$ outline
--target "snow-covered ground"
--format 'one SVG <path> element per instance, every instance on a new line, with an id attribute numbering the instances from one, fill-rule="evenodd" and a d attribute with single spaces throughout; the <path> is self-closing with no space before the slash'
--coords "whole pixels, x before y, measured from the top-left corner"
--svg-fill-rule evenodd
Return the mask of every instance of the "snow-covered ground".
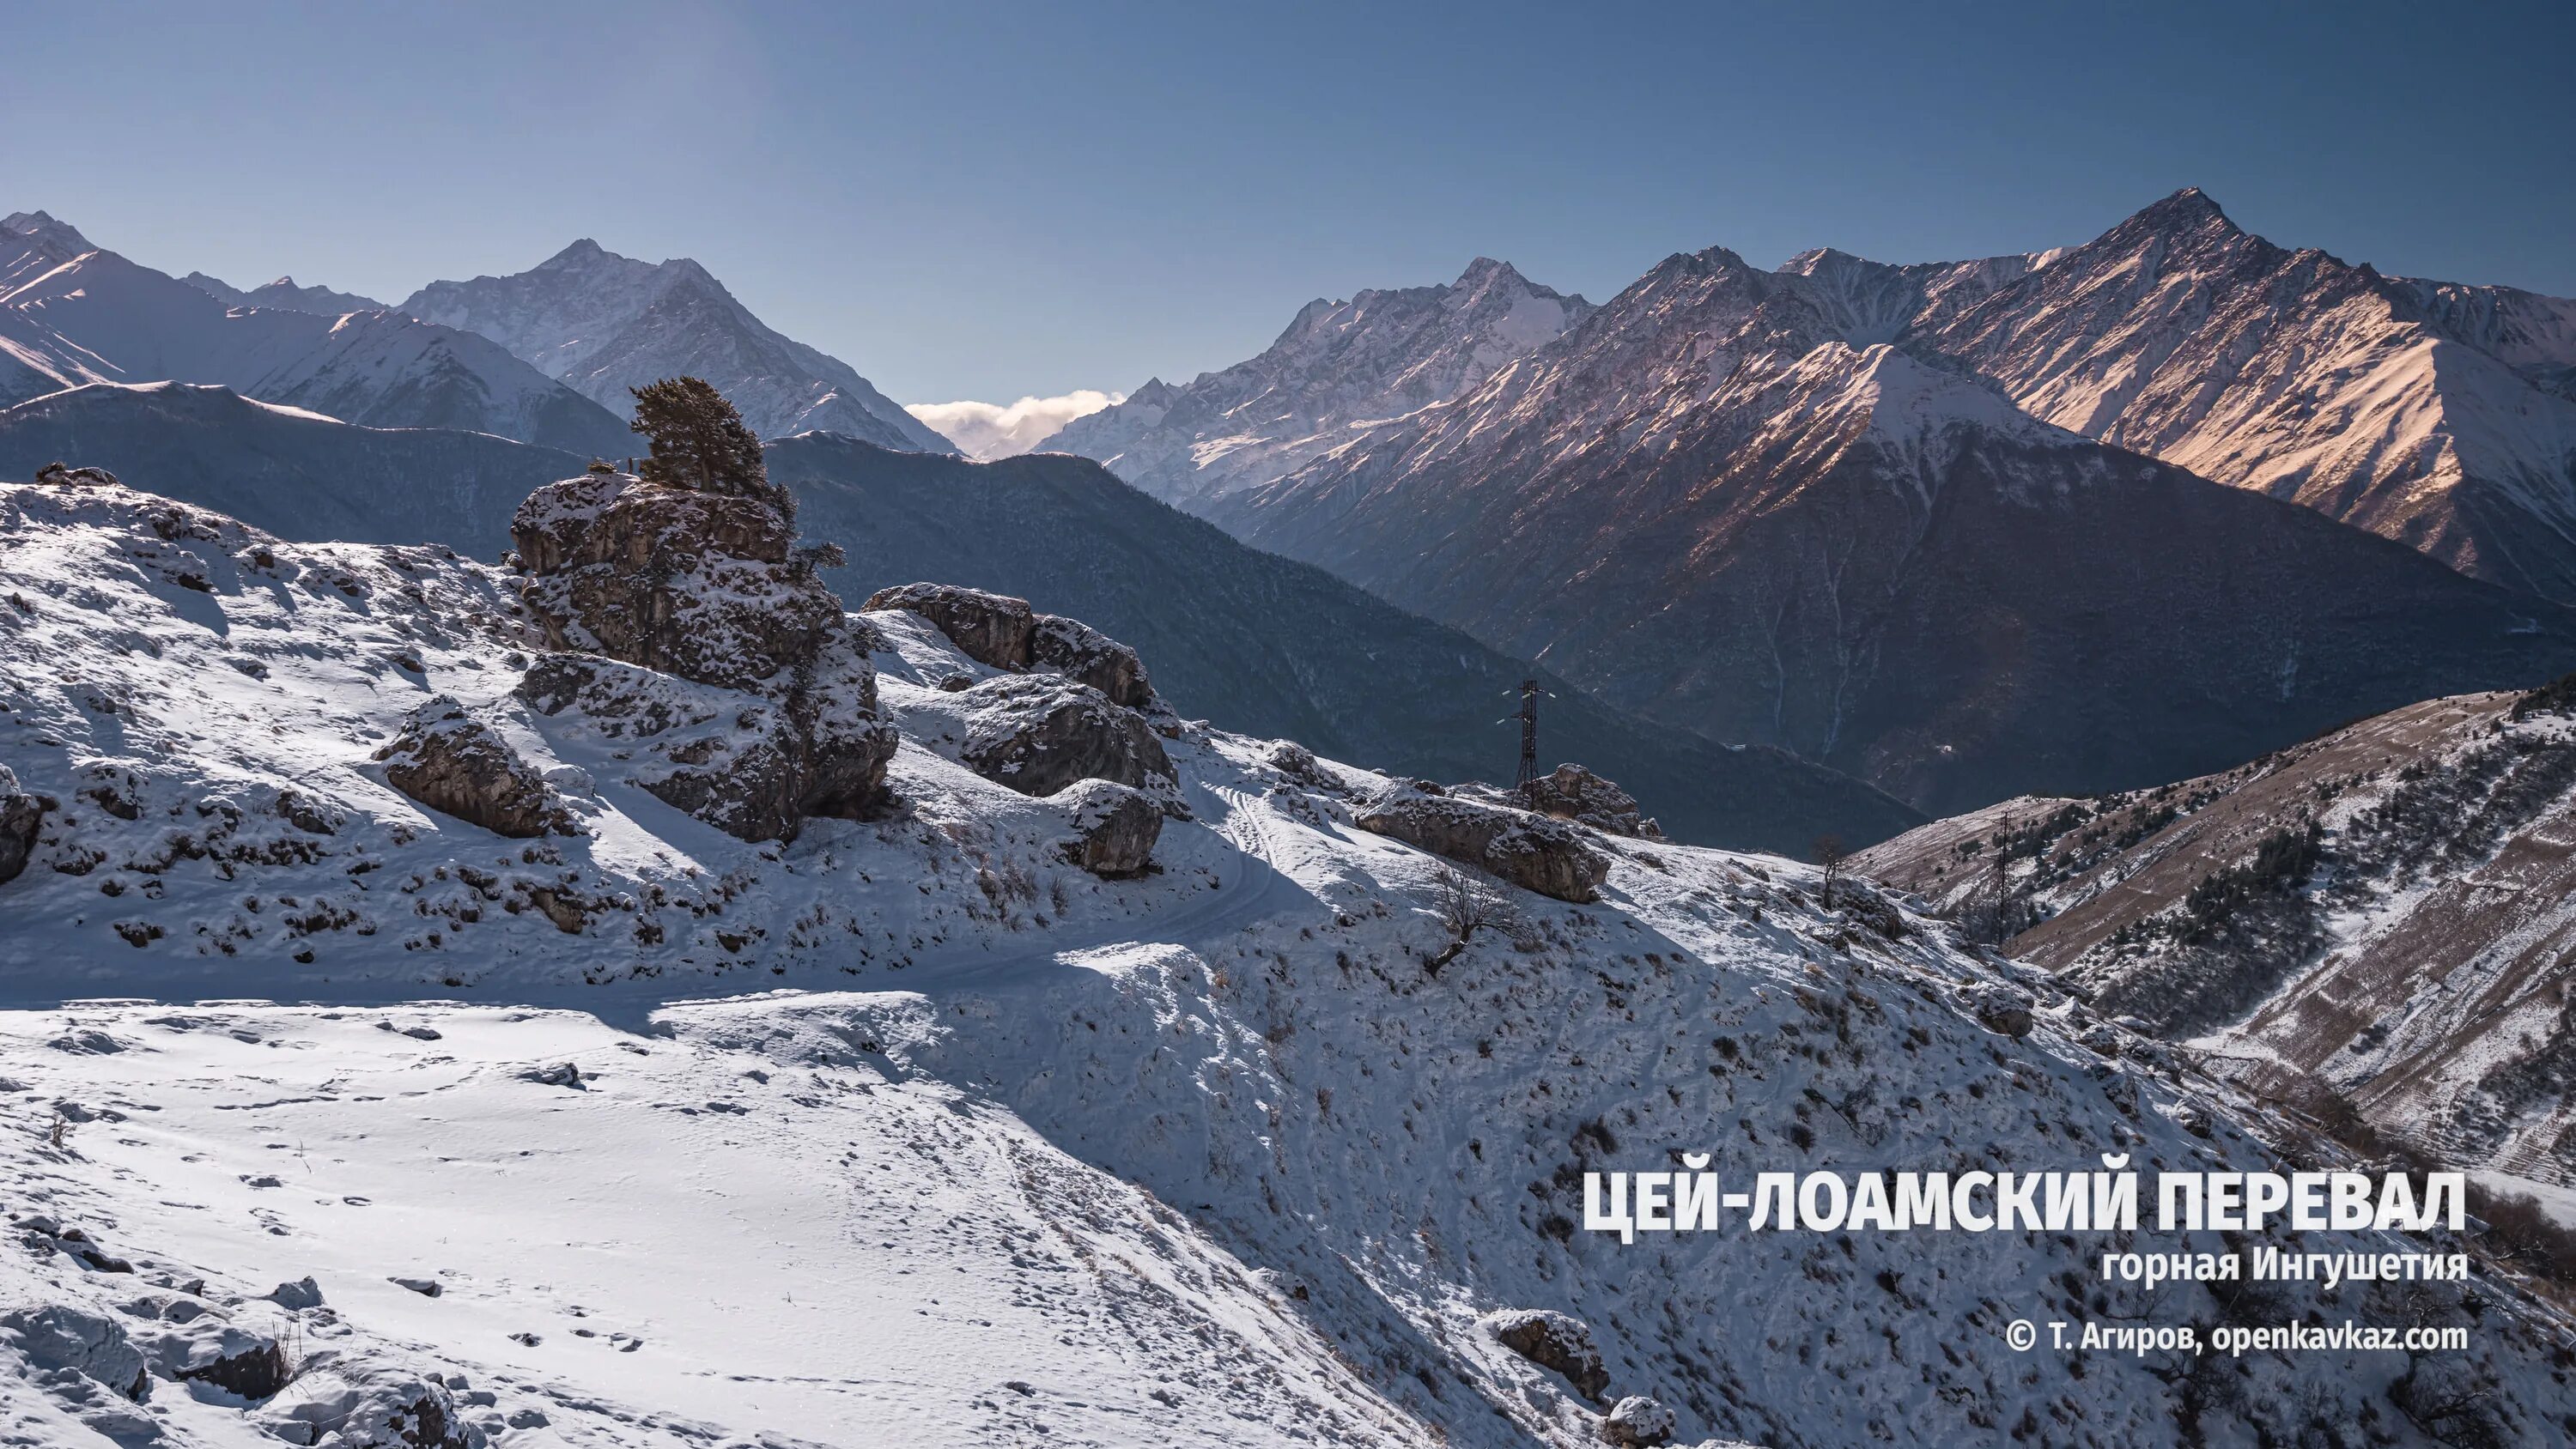
<path id="1" fill-rule="evenodd" d="M 618 749 L 513 701 L 532 649 L 506 574 L 435 550 L 291 544 L 127 490 L 5 488 L 0 505 L 0 760 L 54 805 L 24 875 L 0 886 L 0 1203 L 20 1224 L 0 1281 L 0 1438 L 51 1445 L 401 1442 L 392 1421 L 516 1445 L 1595 1444 L 1600 1409 L 1483 1329 L 1498 1309 L 1555 1309 L 1591 1326 L 1612 1388 L 1671 1404 L 1687 1441 L 2160 1444 L 2379 1432 L 2390 1443 L 2434 1442 L 2391 1398 L 2404 1357 L 2330 1351 L 2230 1361 L 2014 1353 L 2001 1332 L 2016 1317 L 2178 1321 L 2399 1312 L 2375 1290 L 2238 1299 L 2098 1282 L 2101 1235 L 1710 1233 L 1619 1241 L 1579 1229 L 1583 1171 L 1656 1169 L 1698 1151 L 1731 1183 L 1775 1169 L 2078 1170 L 2125 1152 L 2143 1169 L 2268 1162 L 2281 1127 L 1908 907 L 1781 860 L 1592 835 L 1612 864 L 1599 902 L 1577 906 L 1471 880 L 1487 920 L 1454 955 L 1443 863 L 1352 825 L 1351 801 L 1382 778 L 1185 722 L 1163 741 L 1179 779 L 1149 877 L 1101 881 L 1064 860 L 1065 814 L 955 763 L 953 676 L 986 674 L 913 615 L 870 614 L 883 705 L 903 734 L 884 820 L 811 820 L 792 845 L 723 837 L 624 782 Z M 372 750 L 437 695 L 480 713 L 559 791 L 582 834 L 511 841 L 418 807 L 383 783 Z M 2576 1408 L 2543 1343 L 2568 1329 L 2501 1281 L 2480 1283 L 2473 1353 L 2443 1371 L 2480 1375 L 2479 1425 L 2537 1442 Z M 272 1338 L 297 1378 L 260 1402 L 158 1375 L 140 1404 L 102 1387 L 129 1361 L 176 1373 Z M 2039 1010 L 2029 1036 L 1999 1035 L 1968 1004 L 2021 989 Z"/>

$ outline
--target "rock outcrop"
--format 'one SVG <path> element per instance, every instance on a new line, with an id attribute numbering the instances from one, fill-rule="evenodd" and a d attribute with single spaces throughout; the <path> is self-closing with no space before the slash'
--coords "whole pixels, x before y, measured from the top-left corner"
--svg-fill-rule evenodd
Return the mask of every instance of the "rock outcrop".
<path id="1" fill-rule="evenodd" d="M 959 586 L 918 583 L 880 590 L 862 605 L 863 612 L 897 610 L 918 614 L 938 627 L 963 654 L 989 667 L 1015 672 L 1036 670 L 1054 673 L 1096 689 L 1119 706 L 1142 709 L 1153 701 L 1152 685 L 1137 651 L 1073 618 L 1035 612 L 1026 600 Z"/>
<path id="2" fill-rule="evenodd" d="M 530 668 L 515 694 L 560 732 L 609 745 L 628 757 L 627 778 L 662 801 L 743 840 L 792 839 L 807 817 L 867 818 L 884 806 L 886 765 L 895 747 L 895 731 L 876 717 L 874 681 L 863 657 L 837 638 L 810 669 L 807 689 L 784 700 L 701 685 L 620 661 L 570 654 L 545 655 Z"/>
<path id="3" fill-rule="evenodd" d="M 1569 1315 L 1552 1310 L 1506 1310 L 1489 1315 L 1481 1321 L 1487 1332 L 1508 1349 L 1531 1362 L 1560 1374 L 1584 1397 L 1599 1403 L 1607 1391 L 1610 1376 L 1588 1325 Z"/>
<path id="4" fill-rule="evenodd" d="M 1041 676 L 989 678 L 954 696 L 964 713 L 965 732 L 959 759 L 977 773 L 1029 796 L 1050 796 L 1079 780 L 1098 779 L 1133 787 L 1172 782 L 1176 775 L 1156 735 L 1135 712 L 1116 705 L 1101 691 L 1072 681 Z"/>
<path id="5" fill-rule="evenodd" d="M 519 509 L 512 528 L 520 562 L 530 573 L 521 595 L 553 650 L 521 682 L 518 698 L 566 727 L 633 744 L 636 783 L 675 807 L 744 840 L 793 840 L 808 817 L 868 818 L 885 806 L 885 768 L 896 747 L 895 731 L 880 718 L 867 643 L 851 626 L 837 596 L 814 577 L 811 551 L 799 552 L 787 517 L 767 500 L 663 486 L 616 474 L 592 474 L 539 488 Z"/>
<path id="6" fill-rule="evenodd" d="M 551 648 L 596 653 L 725 688 L 756 688 L 811 658 L 842 621 L 841 601 L 793 556 L 794 530 L 778 509 L 759 499 L 650 484 L 619 474 L 593 474 L 537 489 L 514 516 L 513 535 L 521 562 L 531 575 L 522 595 Z"/>
<path id="7" fill-rule="evenodd" d="M 1999 982 L 1980 982 L 1961 989 L 1960 1002 L 1980 1024 L 1999 1034 L 2017 1038 L 2028 1035 L 2034 1024 L 2034 999 L 2029 993 Z"/>
<path id="8" fill-rule="evenodd" d="M 1354 820 L 1360 828 L 1387 835 L 1437 855 L 1482 869 L 1524 889 L 1573 903 L 1591 903 L 1608 872 L 1608 860 L 1584 841 L 1577 826 L 1528 811 L 1452 794 L 1429 782 L 1412 782 L 1384 791 L 1359 807 Z"/>
<path id="9" fill-rule="evenodd" d="M 1092 873 L 1112 880 L 1143 875 L 1152 865 L 1152 852 L 1162 828 L 1163 811 L 1149 796 L 1134 788 L 1104 780 L 1086 780 L 1065 790 L 1059 798 L 1071 807 L 1076 838 L 1065 847 L 1066 859 Z"/>
<path id="10" fill-rule="evenodd" d="M 879 590 L 862 604 L 861 612 L 897 610 L 919 614 L 935 625 L 968 657 L 993 668 L 1017 671 L 1028 667 L 1032 658 L 1031 638 L 1035 625 L 1035 614 L 1028 601 L 960 586 L 918 583 Z"/>
<path id="11" fill-rule="evenodd" d="M 1637 838 L 1662 839 L 1662 830 L 1652 818 L 1644 817 L 1636 800 L 1616 784 L 1575 763 L 1562 763 L 1549 775 L 1539 777 L 1521 791 L 1522 800 L 1530 809 L 1557 818 L 1573 820 L 1611 834 Z"/>
<path id="12" fill-rule="evenodd" d="M 7 765 L 0 765 L 0 883 L 8 882 L 21 874 L 36 843 L 43 813 L 42 802 L 22 789 L 14 772 Z"/>
<path id="13" fill-rule="evenodd" d="M 490 725 L 472 717 L 453 697 L 441 696 L 414 710 L 396 740 L 376 752 L 389 785 L 423 806 L 513 838 L 579 833 L 573 819 L 553 790 Z"/>

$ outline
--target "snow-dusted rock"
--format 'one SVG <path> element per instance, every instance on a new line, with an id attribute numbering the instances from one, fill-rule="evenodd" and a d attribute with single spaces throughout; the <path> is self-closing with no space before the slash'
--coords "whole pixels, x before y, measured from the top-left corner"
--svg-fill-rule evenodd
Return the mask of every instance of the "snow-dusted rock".
<path id="1" fill-rule="evenodd" d="M 1054 797 L 1070 809 L 1077 838 L 1066 847 L 1067 858 L 1096 875 L 1114 880 L 1142 874 L 1152 864 L 1152 852 L 1164 824 L 1162 807 L 1140 790 L 1106 780 L 1081 780 Z"/>
<path id="2" fill-rule="evenodd" d="M 257 1411 L 271 1436 L 288 1443 L 323 1449 L 483 1449 L 487 1437 L 462 1420 L 456 1400 L 437 1378 L 395 1368 L 343 1360 L 302 1375 Z"/>
<path id="3" fill-rule="evenodd" d="M 396 739 L 376 752 L 388 783 L 423 806 L 516 839 L 577 832 L 578 826 L 550 785 L 490 725 L 470 714 L 453 697 L 441 696 L 413 710 Z"/>
<path id="4" fill-rule="evenodd" d="M 124 1326 L 108 1315 L 62 1303 L 0 1312 L 0 1328 L 30 1363 L 41 1369 L 75 1370 L 127 1399 L 140 1402 L 150 1398 L 151 1376 L 145 1354 L 133 1344 Z"/>
<path id="5" fill-rule="evenodd" d="M 1153 689 L 1138 651 L 1075 619 L 1049 614 L 1035 615 L 1029 646 L 1031 667 L 1056 672 L 1076 682 L 1097 689 L 1119 706 L 1142 709 L 1153 702 Z"/>
<path id="6" fill-rule="evenodd" d="M 776 508 L 758 499 L 649 484 L 624 475 L 594 474 L 538 489 L 522 506 L 512 529 L 522 562 L 532 574 L 522 596 L 545 631 L 550 648 L 586 650 L 729 689 L 755 687 L 810 659 L 842 617 L 838 598 L 790 556 L 794 530 Z"/>
<path id="7" fill-rule="evenodd" d="M 1503 803 L 1516 804 L 1552 817 L 1574 821 L 1608 833 L 1643 839 L 1662 839 L 1661 829 L 1653 819 L 1643 816 L 1638 802 L 1624 789 L 1581 765 L 1568 762 L 1541 776 L 1514 796 L 1503 796 Z"/>
<path id="8" fill-rule="evenodd" d="M 1553 1310 L 1506 1310 L 1487 1315 L 1481 1322 L 1486 1331 L 1505 1347 L 1533 1363 L 1556 1372 L 1588 1400 L 1602 1401 L 1609 1384 L 1609 1375 L 1589 1326 L 1568 1314 Z"/>
<path id="9" fill-rule="evenodd" d="M 246 1329 L 213 1312 L 181 1309 L 128 1330 L 156 1374 L 173 1380 L 202 1382 L 246 1399 L 264 1399 L 286 1386 L 291 1368 L 276 1337 Z"/>
<path id="10" fill-rule="evenodd" d="M 1604 1442 L 1633 1449 L 1645 1449 L 1667 1443 L 1674 1433 L 1677 1422 L 1675 1414 L 1668 1406 L 1650 1397 L 1632 1395 L 1621 1399 L 1602 1419 L 1601 1436 Z"/>
<path id="11" fill-rule="evenodd" d="M 1044 675 L 990 678 L 951 696 L 962 715 L 964 733 L 959 748 L 959 760 L 985 777 L 1031 796 L 1051 796 L 1077 780 L 1100 779 L 1134 787 L 1174 780 L 1174 770 L 1156 734 L 1136 713 L 1113 704 L 1099 689 Z"/>
<path id="12" fill-rule="evenodd" d="M 1609 864 L 1571 825 L 1533 812 L 1451 794 L 1425 781 L 1394 786 L 1360 805 L 1354 819 L 1360 828 L 1388 835 L 1437 855 L 1475 866 L 1533 892 L 1576 903 L 1595 901 Z"/>
<path id="13" fill-rule="evenodd" d="M 993 668 L 1018 671 L 1031 664 L 1035 615 L 1029 601 L 961 586 L 917 583 L 879 590 L 863 603 L 862 612 L 898 610 L 917 614 L 931 621 L 968 657 Z"/>
<path id="14" fill-rule="evenodd" d="M 1985 981 L 1971 984 L 1960 991 L 1962 1004 L 1979 1023 L 1999 1034 L 2012 1037 L 2025 1037 L 2033 1030 L 2035 1001 L 2031 993 L 2001 982 Z"/>

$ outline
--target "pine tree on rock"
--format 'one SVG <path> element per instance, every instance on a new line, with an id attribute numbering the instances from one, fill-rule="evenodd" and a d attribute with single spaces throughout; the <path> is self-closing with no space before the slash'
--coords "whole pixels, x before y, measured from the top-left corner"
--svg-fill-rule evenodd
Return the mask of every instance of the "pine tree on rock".
<path id="1" fill-rule="evenodd" d="M 683 375 L 629 390 L 637 402 L 631 429 L 650 438 L 650 456 L 640 471 L 647 481 L 680 488 L 758 498 L 790 513 L 793 501 L 786 491 L 768 481 L 761 444 L 730 401 L 708 382 Z"/>

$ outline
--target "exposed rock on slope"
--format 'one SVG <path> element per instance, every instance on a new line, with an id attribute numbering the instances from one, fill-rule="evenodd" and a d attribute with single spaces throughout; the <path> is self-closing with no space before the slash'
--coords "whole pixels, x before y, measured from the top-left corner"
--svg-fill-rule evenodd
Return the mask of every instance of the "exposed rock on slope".
<path id="1" fill-rule="evenodd" d="M 377 427 L 449 428 L 489 433 L 587 454 L 624 451 L 631 438 L 616 416 L 482 337 L 381 310 L 331 317 L 281 309 L 237 310 L 185 283 L 90 245 L 78 232 L 37 212 L 0 219 L 0 406 L 91 383 L 179 382 L 222 385 L 251 398 Z"/>
<path id="2" fill-rule="evenodd" d="M 417 802 L 510 838 L 573 833 L 577 827 L 551 789 L 489 725 L 473 718 L 454 700 L 443 696 L 415 710 L 394 741 L 377 752 L 388 783 Z"/>
<path id="3" fill-rule="evenodd" d="M 1072 421 L 1043 446 L 1100 460 L 1119 476 L 1165 501 L 1194 509 L 1235 490 L 1268 482 L 1343 441 L 1351 430 L 1449 399 L 1579 322 L 1592 304 L 1528 282 L 1507 264 L 1479 257 L 1453 283 L 1443 286 L 1363 291 L 1344 302 L 1309 302 L 1268 350 L 1249 360 L 1178 387 L 1151 380 L 1118 405 Z"/>
<path id="4" fill-rule="evenodd" d="M 952 454 L 955 447 L 890 401 L 846 364 L 769 329 L 694 260 L 678 259 L 652 264 L 608 252 L 584 238 L 526 273 L 431 283 L 401 304 L 404 313 L 487 337 L 585 396 L 621 413 L 627 409 L 629 388 L 680 375 L 703 377 L 736 404 L 748 425 L 763 438 L 823 429 L 895 448 Z"/>
<path id="5" fill-rule="evenodd" d="M 20 788 L 18 779 L 6 764 L 0 764 L 0 884 L 13 879 L 24 869 L 30 851 L 35 843 L 44 807 L 36 798 Z"/>
<path id="6" fill-rule="evenodd" d="M 2380 1130 L 2439 1159 L 2561 1183 L 2576 1182 L 2576 1041 L 2563 962 L 2575 928 L 2576 738 L 2561 689 L 2531 695 L 2487 694 L 2428 701 L 2373 718 L 2222 773 L 2150 790 L 2092 799 L 2016 801 L 1959 822 L 1938 822 L 1860 854 L 1853 868 L 1928 896 L 1971 925 L 1992 929 L 1998 853 L 2006 857 L 2008 950 L 2081 984 L 2107 1014 L 2136 1016 L 2169 1035 L 2198 1038 L 2212 1066 L 2333 1121 L 2347 1101 Z"/>
<path id="7" fill-rule="evenodd" d="M 913 584 L 877 591 L 863 604 L 863 611 L 904 610 L 930 619 L 972 659 L 1007 670 L 1044 669 L 1096 690 L 1118 705 L 1141 709 L 1153 703 L 1153 687 L 1138 653 L 1076 619 L 1034 612 L 1026 600 L 951 585 Z"/>
<path id="8" fill-rule="evenodd" d="M 1577 903 L 1594 901 L 1610 867 L 1607 858 L 1584 842 L 1581 832 L 1561 821 L 1523 810 L 1454 795 L 1426 782 L 1412 782 L 1377 795 L 1356 808 L 1353 821 L 1361 828 L 1397 838 L 1431 853 L 1478 867 L 1535 893 Z"/>

